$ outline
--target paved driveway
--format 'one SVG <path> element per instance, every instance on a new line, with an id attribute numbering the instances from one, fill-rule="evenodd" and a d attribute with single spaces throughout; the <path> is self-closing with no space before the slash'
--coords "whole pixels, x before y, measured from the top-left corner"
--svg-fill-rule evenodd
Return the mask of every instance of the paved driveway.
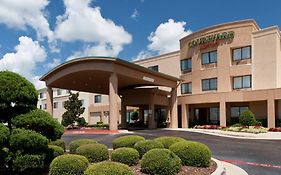
<path id="1" fill-rule="evenodd" d="M 135 134 L 141 135 L 148 139 L 154 138 L 160 136 L 177 136 L 185 138 L 189 140 L 198 141 L 204 143 L 209 146 L 213 153 L 213 157 L 222 160 L 226 160 L 231 162 L 242 168 L 247 171 L 251 175 L 281 175 L 281 141 L 259 140 L 252 140 L 229 138 L 209 135 L 184 131 L 178 131 L 156 130 L 141 130 L 139 131 L 134 131 L 134 135 Z M 105 144 L 112 149 L 111 141 L 115 138 L 119 136 L 125 134 L 111 135 L 94 134 L 92 135 L 71 135 L 63 136 L 63 140 L 68 143 L 72 140 L 83 138 L 94 138 L 99 142 Z"/>

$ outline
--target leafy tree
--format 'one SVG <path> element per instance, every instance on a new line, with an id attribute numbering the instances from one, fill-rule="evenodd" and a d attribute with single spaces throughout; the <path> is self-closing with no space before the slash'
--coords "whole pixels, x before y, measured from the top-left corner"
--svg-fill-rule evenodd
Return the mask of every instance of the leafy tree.
<path id="1" fill-rule="evenodd" d="M 69 99 L 65 102 L 64 107 L 67 111 L 62 115 L 62 125 L 67 126 L 75 124 L 73 123 L 80 121 L 79 116 L 84 113 L 85 108 L 81 106 L 83 105 L 82 104 L 81 100 L 78 99 L 79 95 L 79 92 L 75 93 L 70 92 L 70 94 Z"/>
<path id="2" fill-rule="evenodd" d="M 246 110 L 240 114 L 239 118 L 239 122 L 241 125 L 248 126 L 252 126 L 256 124 L 256 119 L 254 114 L 248 109 L 249 110 Z"/>
<path id="3" fill-rule="evenodd" d="M 131 118 L 133 121 L 137 121 L 139 119 L 139 115 L 138 111 L 133 111 L 131 114 Z"/>
<path id="4" fill-rule="evenodd" d="M 38 98 L 38 94 L 33 84 L 20 75 L 19 74 L 8 71 L 0 71 L 0 121 L 5 122 L 7 122 L 11 133 L 12 127 L 12 126 L 11 122 L 12 118 L 20 114 L 23 114 L 28 112 L 31 110 L 36 108 Z"/>

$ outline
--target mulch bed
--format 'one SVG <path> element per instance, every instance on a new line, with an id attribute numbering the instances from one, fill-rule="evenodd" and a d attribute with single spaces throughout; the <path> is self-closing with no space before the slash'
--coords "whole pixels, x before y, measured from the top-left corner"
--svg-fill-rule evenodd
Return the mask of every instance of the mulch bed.
<path id="1" fill-rule="evenodd" d="M 188 166 L 183 166 L 181 170 L 177 175 L 209 175 L 213 173 L 216 169 L 217 168 L 217 164 L 212 160 L 211 159 L 211 163 L 210 167 L 205 168 L 201 168 Z M 138 165 L 132 166 L 131 168 L 133 171 L 135 175 L 148 175 L 146 174 L 141 172 L 141 168 L 139 163 Z"/>

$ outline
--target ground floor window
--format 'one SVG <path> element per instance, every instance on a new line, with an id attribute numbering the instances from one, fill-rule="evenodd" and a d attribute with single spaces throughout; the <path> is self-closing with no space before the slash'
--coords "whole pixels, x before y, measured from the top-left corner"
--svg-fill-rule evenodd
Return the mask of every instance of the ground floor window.
<path id="1" fill-rule="evenodd" d="M 239 122 L 239 117 L 241 114 L 242 113 L 247 110 L 248 110 L 248 107 L 246 106 L 234 106 L 236 107 L 231 107 L 231 124 L 234 124 Z"/>
<path id="2" fill-rule="evenodd" d="M 219 124 L 219 107 L 209 107 L 205 108 L 199 108 L 195 109 L 195 123 L 198 125 L 215 124 Z"/>

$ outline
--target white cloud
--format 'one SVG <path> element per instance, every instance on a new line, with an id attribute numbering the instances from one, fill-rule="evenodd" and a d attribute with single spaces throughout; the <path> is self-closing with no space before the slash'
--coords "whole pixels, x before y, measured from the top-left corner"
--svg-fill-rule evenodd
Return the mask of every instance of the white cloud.
<path id="1" fill-rule="evenodd" d="M 55 60 L 54 58 L 52 62 L 47 63 L 47 67 L 51 69 L 59 65 L 60 63 L 61 65 L 61 59 L 59 59 L 55 58 Z"/>
<path id="2" fill-rule="evenodd" d="M 99 7 L 94 8 L 90 7 L 91 0 L 63 0 L 66 8 L 65 14 L 57 17 L 57 25 L 55 31 L 56 38 L 60 39 L 60 40 L 69 42 L 78 40 L 90 43 L 84 51 L 80 51 L 83 55 L 91 53 L 103 54 L 112 55 L 118 55 L 123 49 L 123 45 L 131 43 L 132 37 L 129 33 L 125 31 L 123 27 L 115 24 L 112 20 L 106 19 L 101 15 L 101 11 Z M 107 54 L 105 51 L 108 51 L 112 54 Z"/>
<path id="3" fill-rule="evenodd" d="M 34 41 L 30 38 L 26 36 L 21 36 L 19 39 L 19 43 L 15 48 L 15 52 L 7 53 L 1 58 L 0 59 L 0 70 L 8 70 L 19 73 L 20 74 L 25 77 L 31 81 L 35 84 L 38 89 L 42 86 L 42 83 L 39 83 L 39 77 L 34 75 L 34 72 L 38 63 L 41 63 L 45 61 L 47 55 L 45 51 L 44 47 L 40 46 L 38 42 L 39 41 Z"/>
<path id="4" fill-rule="evenodd" d="M 6 25 L 11 28 L 14 28 L 22 30 L 26 30 L 27 27 L 32 27 L 37 33 L 38 40 L 39 39 L 43 39 L 41 38 L 47 37 L 51 43 L 52 39 L 53 41 L 53 32 L 50 30 L 48 21 L 47 20 L 44 11 L 49 2 L 48 0 L 1 0 L 0 11 L 0 23 L 2 23 Z"/>
<path id="5" fill-rule="evenodd" d="M 191 30 L 185 30 L 185 28 L 186 22 L 182 21 L 180 22 L 176 22 L 172 19 L 169 19 L 168 22 L 162 23 L 159 25 L 155 31 L 151 33 L 148 39 L 150 42 L 149 46 L 148 44 L 148 49 L 153 51 L 157 51 L 160 55 L 161 54 L 173 51 L 179 50 L 179 40 L 183 37 L 192 33 Z"/>
<path id="6" fill-rule="evenodd" d="M 139 15 L 139 13 L 137 9 L 134 9 L 134 11 L 130 17 L 135 20 L 136 20 Z"/>
<path id="7" fill-rule="evenodd" d="M 136 57 L 131 60 L 136 61 L 151 57 L 153 56 L 152 52 L 145 50 L 143 50 L 140 52 L 139 53 Z"/>

